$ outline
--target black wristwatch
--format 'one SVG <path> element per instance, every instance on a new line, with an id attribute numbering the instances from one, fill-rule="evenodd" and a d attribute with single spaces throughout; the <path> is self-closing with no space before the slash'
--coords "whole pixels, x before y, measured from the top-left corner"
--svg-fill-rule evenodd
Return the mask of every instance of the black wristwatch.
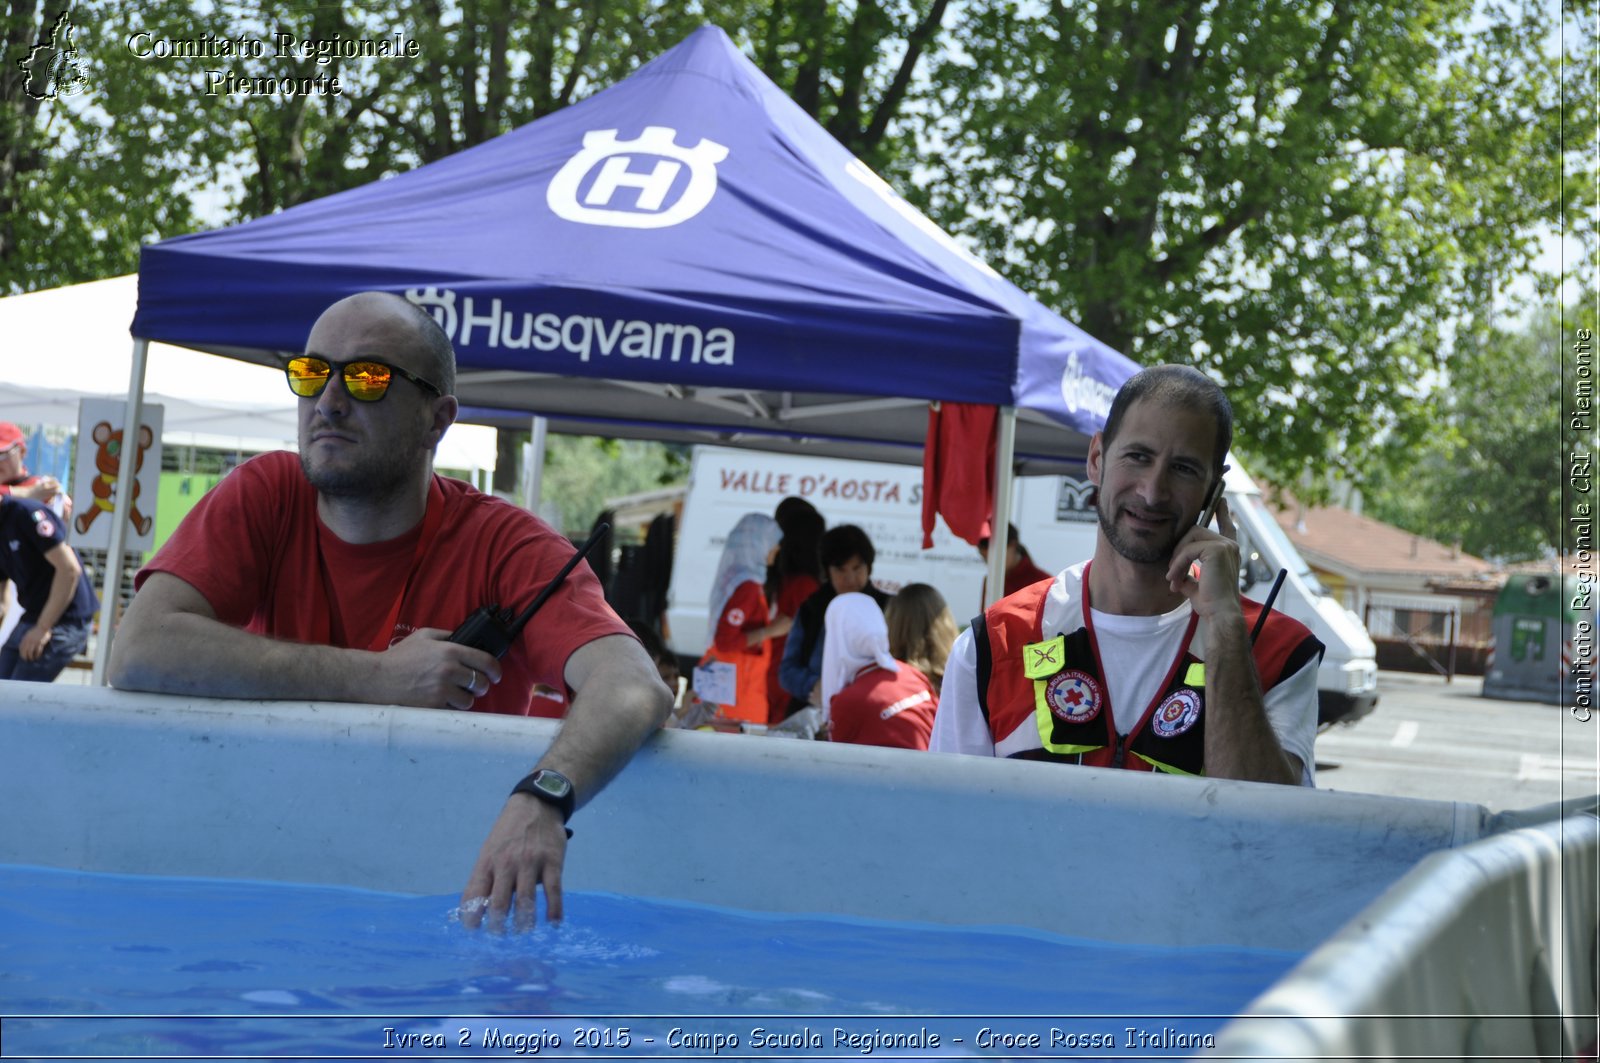
<path id="1" fill-rule="evenodd" d="M 564 826 L 575 809 L 575 794 L 570 780 L 558 772 L 548 769 L 539 769 L 522 779 L 513 789 L 512 794 L 525 793 L 557 808 L 561 814 Z"/>

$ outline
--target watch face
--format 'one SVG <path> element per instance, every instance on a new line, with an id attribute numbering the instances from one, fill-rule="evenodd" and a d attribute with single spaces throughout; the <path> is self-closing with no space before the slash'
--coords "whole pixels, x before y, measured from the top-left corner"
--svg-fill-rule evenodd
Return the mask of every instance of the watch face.
<path id="1" fill-rule="evenodd" d="M 558 774 L 548 771 L 542 771 L 534 777 L 533 785 L 542 791 L 554 797 L 560 798 L 566 796 L 571 790 L 570 782 Z"/>

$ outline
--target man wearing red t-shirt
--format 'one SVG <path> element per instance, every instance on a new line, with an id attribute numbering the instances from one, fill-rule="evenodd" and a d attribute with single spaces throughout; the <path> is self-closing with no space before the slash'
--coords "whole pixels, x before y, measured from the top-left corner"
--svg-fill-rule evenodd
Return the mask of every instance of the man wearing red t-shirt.
<path id="1" fill-rule="evenodd" d="M 205 497 L 136 580 L 137 592 L 116 635 L 109 676 L 117 687 L 204 696 L 337 700 L 528 714 L 535 683 L 572 691 L 566 722 L 532 774 L 515 788 L 488 835 L 463 893 L 463 921 L 477 926 L 485 911 L 497 923 L 514 907 L 518 924 L 532 924 L 537 888 L 544 887 L 548 918 L 560 919 L 566 819 L 614 776 L 669 712 L 671 697 L 639 643 L 605 603 L 591 569 L 576 567 L 503 658 L 448 641 L 451 631 L 482 604 L 522 609 L 574 553 L 569 542 L 528 513 L 432 473 L 433 450 L 457 415 L 454 354 L 444 333 L 427 314 L 394 294 L 367 292 L 336 302 L 312 327 L 305 353 L 285 369 L 299 402 L 299 456 L 267 453 L 238 468 Z"/>

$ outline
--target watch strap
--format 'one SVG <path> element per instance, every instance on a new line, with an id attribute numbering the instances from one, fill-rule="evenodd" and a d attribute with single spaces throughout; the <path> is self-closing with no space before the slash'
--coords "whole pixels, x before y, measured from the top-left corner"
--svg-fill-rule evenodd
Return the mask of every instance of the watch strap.
<path id="1" fill-rule="evenodd" d="M 561 815 L 564 826 L 575 810 L 575 795 L 571 782 L 559 773 L 548 769 L 539 769 L 529 774 L 517 783 L 511 792 L 513 794 L 524 793 L 556 808 Z M 554 776 L 566 784 L 566 792 L 562 795 L 553 794 L 538 785 L 537 779 L 542 775 Z M 567 836 L 572 837 L 572 831 L 568 827 Z"/>

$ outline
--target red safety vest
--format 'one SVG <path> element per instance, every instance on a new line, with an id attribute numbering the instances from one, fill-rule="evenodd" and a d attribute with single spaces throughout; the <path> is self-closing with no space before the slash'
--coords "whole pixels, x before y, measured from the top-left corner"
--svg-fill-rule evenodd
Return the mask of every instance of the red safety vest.
<path id="1" fill-rule="evenodd" d="M 979 704 L 996 740 L 1028 725 L 1037 730 L 1038 746 L 1013 753 L 1015 757 L 1191 775 L 1204 775 L 1205 690 L 1202 662 L 1189 649 L 1199 618 L 1191 617 L 1180 647 L 1156 695 L 1124 739 L 1113 726 L 1109 694 L 1094 639 L 1087 592 L 1089 566 L 1083 572 L 1082 625 L 1048 641 L 1043 638 L 1042 613 L 1053 579 L 1036 583 L 995 604 L 980 618 L 985 638 L 974 632 L 978 655 Z M 1303 624 L 1274 611 L 1260 632 L 1251 651 L 1263 692 L 1270 689 L 1324 649 Z M 1261 610 L 1261 604 L 1241 597 L 1246 624 L 1253 626 Z"/>
<path id="2" fill-rule="evenodd" d="M 731 705 L 721 705 L 720 710 L 723 715 L 733 718 L 763 725 L 768 723 L 770 712 L 768 689 L 768 670 L 772 665 L 769 640 L 741 653 L 722 653 L 712 645 L 697 663 L 698 668 L 717 660 L 735 667 L 736 703 Z"/>

